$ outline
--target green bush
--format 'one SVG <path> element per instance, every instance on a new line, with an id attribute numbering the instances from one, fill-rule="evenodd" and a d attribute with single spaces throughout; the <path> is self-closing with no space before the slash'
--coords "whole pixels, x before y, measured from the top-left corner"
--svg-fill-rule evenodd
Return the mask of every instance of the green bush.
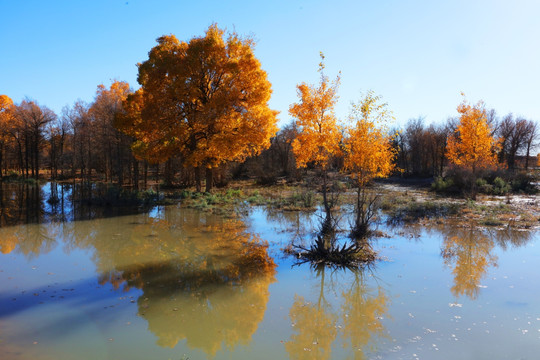
<path id="1" fill-rule="evenodd" d="M 476 180 L 476 183 L 477 187 L 481 188 L 483 186 L 488 185 L 488 183 L 485 179 L 481 178 L 480 178 Z"/>
<path id="2" fill-rule="evenodd" d="M 315 196 L 314 192 L 310 190 L 306 190 L 299 193 L 296 192 L 292 194 L 291 199 L 290 199 L 292 204 L 297 207 L 308 208 L 315 206 Z"/>
<path id="3" fill-rule="evenodd" d="M 538 191 L 533 184 L 534 180 L 531 176 L 525 173 L 519 173 L 515 175 L 510 181 L 510 185 L 513 192 L 520 193 L 534 194 Z"/>
<path id="4" fill-rule="evenodd" d="M 453 190 L 454 186 L 454 182 L 452 178 L 449 178 L 445 180 L 443 177 L 437 177 L 431 185 L 431 189 L 436 192 L 448 192 Z"/>
<path id="5" fill-rule="evenodd" d="M 508 193 L 511 189 L 511 186 L 503 179 L 499 177 L 496 177 L 493 182 L 493 194 L 498 195 L 504 195 Z"/>

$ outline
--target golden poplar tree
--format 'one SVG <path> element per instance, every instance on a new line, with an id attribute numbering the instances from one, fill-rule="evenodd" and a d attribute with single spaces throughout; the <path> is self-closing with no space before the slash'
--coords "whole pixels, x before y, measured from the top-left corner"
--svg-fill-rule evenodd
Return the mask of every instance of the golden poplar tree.
<path id="1" fill-rule="evenodd" d="M 479 168 L 496 164 L 496 150 L 499 145 L 492 135 L 492 130 L 487 121 L 486 111 L 483 102 L 480 102 L 475 105 L 470 105 L 465 100 L 456 108 L 460 115 L 460 122 L 453 135 L 448 139 L 447 150 L 447 156 L 450 161 L 456 165 L 465 167 L 475 173 Z"/>
<path id="2" fill-rule="evenodd" d="M 456 109 L 460 114 L 460 121 L 453 135 L 448 138 L 446 155 L 451 163 L 463 168 L 471 173 L 470 186 L 471 184 L 471 195 L 472 199 L 476 199 L 476 179 L 479 170 L 496 164 L 497 159 L 496 153 L 499 148 L 499 142 L 492 135 L 492 130 L 487 121 L 487 115 L 482 100 L 475 105 L 469 105 L 465 99 Z"/>
<path id="3" fill-rule="evenodd" d="M 0 179 L 2 178 L 2 174 L 4 153 L 4 148 L 6 144 L 9 140 L 10 134 L 10 128 L 12 127 L 14 107 L 12 99 L 6 95 L 0 95 Z"/>
<path id="4" fill-rule="evenodd" d="M 330 221 L 330 213 L 331 205 L 327 197 L 327 172 L 332 158 L 340 152 L 341 134 L 334 111 L 334 107 L 338 99 L 337 92 L 340 81 L 340 75 L 332 82 L 324 74 L 324 56 L 321 52 L 321 63 L 319 64 L 320 82 L 318 86 L 310 85 L 303 83 L 297 86 L 297 91 L 300 101 L 291 105 L 288 113 L 295 118 L 299 132 L 292 144 L 297 166 L 301 168 L 311 163 L 320 171 L 323 182 L 322 189 L 324 207 L 325 207 L 327 226 Z"/>
<path id="5" fill-rule="evenodd" d="M 120 122 L 122 129 L 134 135 L 137 140 L 134 147 L 139 153 L 147 151 L 158 158 L 150 159 L 155 162 L 164 161 L 173 154 L 181 153 L 185 165 L 195 168 L 198 189 L 200 190 L 200 168 L 206 168 L 206 191 L 212 188 L 212 169 L 227 161 L 240 161 L 249 156 L 255 155 L 270 145 L 270 138 L 277 132 L 276 121 L 277 112 L 269 108 L 268 104 L 271 94 L 271 85 L 254 52 L 255 42 L 249 38 L 243 38 L 234 32 L 225 39 L 224 32 L 214 24 L 209 27 L 204 36 L 194 38 L 187 42 L 181 42 L 173 35 L 158 37 L 158 45 L 151 49 L 148 60 L 139 65 L 138 81 L 143 90 L 131 97 L 132 102 L 136 99 L 139 104 L 126 107 L 136 110 L 134 116 L 126 116 L 134 122 Z"/>
<path id="6" fill-rule="evenodd" d="M 375 213 L 375 203 L 376 197 L 370 197 L 366 190 L 366 185 L 375 178 L 388 176 L 394 169 L 395 150 L 391 147 L 391 138 L 387 133 L 386 124 L 392 117 L 386 103 L 382 103 L 380 97 L 369 91 L 362 100 L 352 106 L 350 120 L 355 124 L 347 129 L 347 136 L 344 142 L 345 155 L 344 160 L 345 169 L 349 171 L 357 187 L 357 197 L 355 225 L 352 233 L 356 239 L 364 238 L 368 231 L 369 222 Z"/>

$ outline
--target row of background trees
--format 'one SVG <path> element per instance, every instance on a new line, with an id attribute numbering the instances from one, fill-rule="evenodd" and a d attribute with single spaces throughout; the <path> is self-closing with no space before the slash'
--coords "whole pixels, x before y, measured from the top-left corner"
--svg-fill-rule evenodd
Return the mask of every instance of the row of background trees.
<path id="1" fill-rule="evenodd" d="M 459 122 L 459 117 L 450 117 L 444 123 L 436 124 L 426 124 L 425 119 L 420 117 L 408 121 L 403 129 L 395 129 L 394 147 L 398 150 L 397 165 L 406 175 L 426 177 L 443 176 L 445 168 L 448 163 L 446 155 L 448 138 L 454 133 Z M 486 109 L 487 122 L 490 127 L 492 136 L 501 141 L 497 156 L 499 163 L 511 171 L 522 169 L 526 170 L 535 165 L 533 155 L 537 147 L 540 136 L 540 128 L 537 122 L 521 117 L 516 117 L 512 113 L 499 117 L 494 109 Z"/>
<path id="2" fill-rule="evenodd" d="M 146 183 L 149 168 L 155 175 L 159 166 L 165 183 L 188 186 L 194 183 L 193 169 L 184 168 L 181 156 L 173 156 L 163 163 L 151 165 L 149 161 L 136 159 L 131 149 L 133 139 L 115 127 L 115 115 L 122 110 L 122 102 L 130 91 L 128 83 L 115 81 L 109 89 L 99 84 L 94 102 L 89 104 L 81 101 L 63 109 L 60 115 L 32 100 L 24 100 L 18 104 L 12 104 L 7 96 L 2 95 L 0 118 L 0 173 L 2 177 L 16 173 L 20 176 L 38 178 L 38 169 L 46 169 L 52 179 L 78 178 L 85 179 L 95 179 L 137 186 L 142 179 Z M 396 152 L 395 162 L 402 176 L 430 177 L 443 175 L 448 163 L 446 155 L 448 138 L 455 132 L 459 118 L 449 117 L 445 123 L 427 124 L 423 117 L 407 121 L 403 128 L 392 128 L 389 133 L 394 134 L 392 145 Z M 215 184 L 223 184 L 232 177 L 254 177 L 264 184 L 275 182 L 278 177 L 299 178 L 292 146 L 299 133 L 296 123 L 292 122 L 278 131 L 271 140 L 270 147 L 258 155 L 232 165 L 222 166 L 216 173 Z M 488 120 L 494 137 L 500 139 L 500 146 L 497 156 L 499 163 L 511 171 L 530 168 L 535 165 L 534 153 L 538 146 L 540 128 L 537 122 L 510 114 L 500 117 L 492 110 L 487 110 Z M 335 169 L 343 163 L 337 156 L 332 163 Z"/>

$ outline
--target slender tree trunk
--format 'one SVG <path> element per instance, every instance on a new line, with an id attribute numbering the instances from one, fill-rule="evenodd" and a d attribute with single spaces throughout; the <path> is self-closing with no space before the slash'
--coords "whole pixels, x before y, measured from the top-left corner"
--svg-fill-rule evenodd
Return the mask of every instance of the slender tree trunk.
<path id="1" fill-rule="evenodd" d="M 165 166 L 165 182 L 166 186 L 171 186 L 173 182 L 172 179 L 172 159 L 170 158 L 166 161 Z"/>
<path id="2" fill-rule="evenodd" d="M 329 239 L 334 229 L 333 228 L 331 212 L 331 205 L 328 200 L 328 175 L 326 169 L 322 169 L 322 176 L 323 182 L 322 187 L 323 203 L 325 214 L 325 218 L 323 222 L 321 230 L 321 234 L 325 240 L 324 241 L 326 250 L 327 248 L 328 250 L 331 246 Z"/>
<path id="3" fill-rule="evenodd" d="M 2 168 L 3 166 L 3 143 L 0 147 L 0 182 L 3 178 Z"/>
<path id="4" fill-rule="evenodd" d="M 133 165 L 133 172 L 134 180 L 133 178 L 134 185 L 134 189 L 137 190 L 139 189 L 139 161 L 135 159 Z"/>
<path id="5" fill-rule="evenodd" d="M 18 153 L 19 167 L 21 175 L 24 175 L 24 169 L 23 158 L 22 149 L 22 145 L 19 138 L 19 140 L 17 140 L 18 148 Z"/>
<path id="6" fill-rule="evenodd" d="M 144 189 L 147 189 L 147 183 L 148 167 L 148 162 L 146 161 L 144 161 L 144 170 L 143 177 L 144 185 Z"/>
<path id="7" fill-rule="evenodd" d="M 117 137 L 117 146 L 116 144 L 117 150 L 117 164 L 118 178 L 118 182 L 120 186 L 122 186 L 124 181 L 123 180 L 123 165 L 121 157 L 120 141 Z M 158 167 L 159 169 L 159 164 Z"/>
<path id="8" fill-rule="evenodd" d="M 35 164 L 35 178 L 36 180 L 39 179 L 39 134 L 35 134 L 34 148 Z"/>
<path id="9" fill-rule="evenodd" d="M 527 144 L 526 158 L 525 165 L 525 170 L 528 170 L 529 165 L 529 161 L 530 153 L 531 144 L 529 141 Z"/>
<path id="10" fill-rule="evenodd" d="M 211 192 L 213 184 L 213 168 L 206 168 L 206 187 L 205 191 L 207 192 Z"/>
<path id="11" fill-rule="evenodd" d="M 28 178 L 29 174 L 29 147 L 28 140 L 28 136 L 26 133 L 25 138 L 25 178 Z"/>
<path id="12" fill-rule="evenodd" d="M 194 170 L 195 174 L 195 178 L 196 190 L 197 192 L 201 192 L 201 171 L 200 167 L 195 167 Z"/>

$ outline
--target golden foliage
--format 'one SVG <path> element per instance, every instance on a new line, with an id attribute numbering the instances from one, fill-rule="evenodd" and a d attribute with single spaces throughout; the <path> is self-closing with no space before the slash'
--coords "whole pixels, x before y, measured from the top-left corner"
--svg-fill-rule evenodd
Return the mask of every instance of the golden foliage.
<path id="1" fill-rule="evenodd" d="M 15 126 L 14 122 L 15 118 L 14 114 L 15 108 L 12 99 L 5 95 L 0 95 L 0 143 L 4 143 L 10 135 L 10 131 L 13 126 Z"/>
<path id="2" fill-rule="evenodd" d="M 255 42 L 251 39 L 244 39 L 234 32 L 224 39 L 224 32 L 215 25 L 210 26 L 203 37 L 196 37 L 187 42 L 181 42 L 173 35 L 159 37 L 158 43 L 149 53 L 149 59 L 139 65 L 138 80 L 143 89 L 128 99 L 127 116 L 118 122 L 119 127 L 136 138 L 138 142 L 134 146 L 138 154 L 151 161 L 163 161 L 175 153 L 181 153 L 186 166 L 214 168 L 224 162 L 236 160 L 240 161 L 249 156 L 255 155 L 270 145 L 270 139 L 276 132 L 277 112 L 268 107 L 271 91 L 271 85 L 253 52 Z"/>
<path id="3" fill-rule="evenodd" d="M 337 335 L 337 330 L 336 326 L 337 316 L 326 309 L 322 306 L 307 302 L 301 296 L 295 295 L 295 300 L 289 312 L 291 321 L 294 327 L 295 334 L 292 335 L 290 340 L 285 343 L 285 348 L 291 359 L 331 359 L 331 346 Z"/>
<path id="4" fill-rule="evenodd" d="M 13 106 L 13 102 L 11 98 L 10 98 L 6 95 L 0 95 L 0 113 L 2 113 L 8 110 Z"/>
<path id="5" fill-rule="evenodd" d="M 90 109 L 90 113 L 94 115 L 98 118 L 112 118 L 118 112 L 122 111 L 122 104 L 126 99 L 128 95 L 132 92 L 128 83 L 127 82 L 115 80 L 112 83 L 109 89 L 103 84 L 98 85 L 95 100 Z"/>
<path id="6" fill-rule="evenodd" d="M 342 329 L 344 340 L 344 348 L 350 347 L 354 351 L 355 359 L 365 359 L 366 357 L 363 348 L 371 342 L 374 336 L 383 336 L 385 328 L 381 320 L 388 310 L 389 300 L 383 289 L 379 287 L 376 296 L 370 293 L 370 290 L 363 281 L 362 276 L 357 274 L 355 283 L 348 292 L 343 293 L 344 303 L 342 307 L 343 319 L 343 325 Z"/>
<path id="7" fill-rule="evenodd" d="M 483 102 L 480 102 L 475 105 L 469 105 L 465 99 L 456 109 L 460 114 L 460 122 L 454 134 L 448 140 L 446 155 L 451 162 L 457 165 L 465 167 L 475 173 L 478 168 L 484 167 L 496 164 L 496 152 L 499 147 L 499 142 L 494 139 L 492 135 L 492 130 L 487 121 L 486 111 Z"/>
<path id="8" fill-rule="evenodd" d="M 383 336 L 385 330 L 382 319 L 388 310 L 389 300 L 382 288 L 378 286 L 376 294 L 364 281 L 364 273 L 354 271 L 354 280 L 350 283 L 344 285 L 350 288 L 342 292 L 343 302 L 339 309 L 333 309 L 325 299 L 325 292 L 331 289 L 335 295 L 332 279 L 329 288 L 325 289 L 325 273 L 323 269 L 317 271 L 321 279 L 319 298 L 316 304 L 305 300 L 302 296 L 295 295 L 295 300 L 290 310 L 289 315 L 294 330 L 289 341 L 285 342 L 285 348 L 291 359 L 331 359 L 332 345 L 340 332 L 343 338 L 343 348 L 353 350 L 355 360 L 366 358 L 365 349 L 368 344 L 373 344 L 377 336 Z M 338 326 L 338 321 L 341 317 L 342 323 Z"/>
<path id="9" fill-rule="evenodd" d="M 2 231 L 2 235 L 0 239 L 0 252 L 3 254 L 8 254 L 12 252 L 16 247 L 19 242 L 19 240 L 16 234 L 6 234 L 7 230 L 6 231 Z"/>
<path id="10" fill-rule="evenodd" d="M 289 114 L 295 118 L 300 131 L 296 138 L 291 145 L 296 158 L 296 163 L 298 167 L 304 167 L 312 161 L 315 165 L 324 169 L 328 166 L 331 157 L 340 153 L 341 132 L 337 124 L 337 120 L 334 113 L 334 107 L 337 101 L 337 91 L 340 81 L 340 76 L 338 75 L 335 81 L 330 83 L 328 77 L 324 76 L 323 72 L 324 66 L 321 61 L 319 71 L 321 74 L 321 79 L 318 87 L 303 83 L 297 86 L 297 92 L 300 99 L 299 103 L 292 104 L 289 109 Z M 321 54 L 322 61 L 325 57 Z"/>
<path id="11" fill-rule="evenodd" d="M 387 103 L 380 103 L 380 97 L 375 95 L 370 90 L 360 102 L 353 104 L 351 113 L 350 120 L 356 122 L 354 126 L 347 129 L 347 137 L 344 142 L 345 155 L 344 164 L 346 169 L 351 172 L 353 177 L 357 182 L 359 186 L 364 186 L 374 178 L 387 176 L 391 173 L 395 166 L 393 162 L 396 155 L 394 150 L 391 145 L 391 137 L 387 135 L 385 126 L 387 121 L 393 118 L 387 107 Z"/>
<path id="12" fill-rule="evenodd" d="M 444 241 L 442 254 L 446 264 L 453 267 L 454 283 L 451 289 L 453 295 L 457 297 L 465 295 L 472 299 L 476 299 L 478 295 L 480 282 L 490 266 L 497 266 L 497 257 L 491 254 L 495 244 L 493 240 L 481 232 L 473 229 L 460 231 L 456 234 L 447 236 Z"/>
<path id="13" fill-rule="evenodd" d="M 115 238 L 115 242 L 105 241 L 111 237 L 101 233 L 94 243 L 97 255 L 96 264 L 103 274 L 101 284 L 108 282 L 118 289 L 123 283 L 126 290 L 134 286 L 144 292 L 138 300 L 139 315 L 147 321 L 149 330 L 157 336 L 157 344 L 164 347 L 172 347 L 184 339 L 189 347 L 200 349 L 212 358 L 221 348 L 232 350 L 239 344 L 248 345 L 263 318 L 270 293 L 268 287 L 274 280 L 276 264 L 268 254 L 267 247 L 258 236 L 248 233 L 246 224 L 236 219 L 226 220 L 214 216 L 185 211 L 170 211 L 165 213 L 163 218 L 149 218 L 144 225 L 134 226 L 130 235 L 123 238 Z M 110 227 L 111 232 L 117 231 Z"/>

